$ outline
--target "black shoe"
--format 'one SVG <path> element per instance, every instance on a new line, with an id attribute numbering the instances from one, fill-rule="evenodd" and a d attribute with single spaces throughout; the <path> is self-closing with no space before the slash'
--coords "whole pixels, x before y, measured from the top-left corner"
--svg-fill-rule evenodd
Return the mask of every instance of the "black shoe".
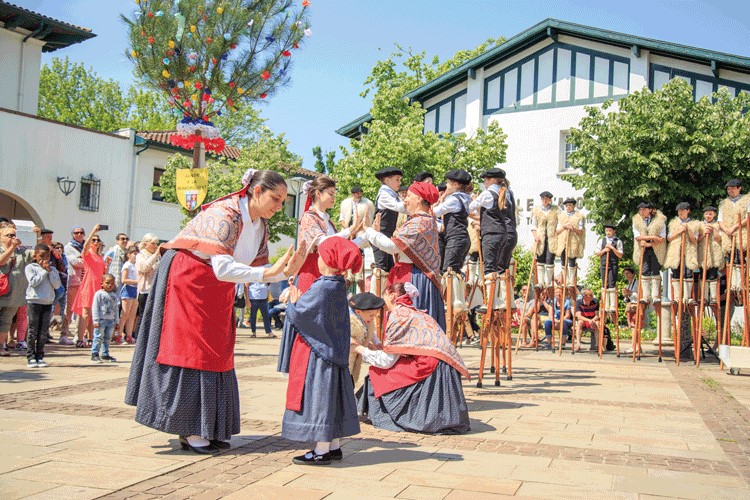
<path id="1" fill-rule="evenodd" d="M 297 457 L 293 457 L 293 463 L 299 465 L 329 465 L 331 462 L 331 456 L 330 452 L 321 455 L 315 454 L 314 449 L 305 454 Z"/>
<path id="2" fill-rule="evenodd" d="M 116 358 L 112 357 L 108 355 L 105 355 L 100 357 L 101 360 L 107 362 L 111 362 L 113 363 L 117 361 Z"/>
<path id="3" fill-rule="evenodd" d="M 192 451 L 198 454 L 214 454 L 219 453 L 220 449 L 212 445 L 206 446 L 193 446 L 188 442 L 186 437 L 179 436 L 179 440 L 182 450 L 188 451 Z"/>
<path id="4" fill-rule="evenodd" d="M 329 454 L 331 460 L 342 460 L 343 458 L 343 453 L 341 449 L 340 448 L 335 450 L 330 450 Z"/>
<path id="5" fill-rule="evenodd" d="M 230 443 L 231 442 L 212 439 L 211 441 L 210 439 L 210 444 L 215 447 L 221 449 L 227 449 L 231 447 Z"/>
<path id="6" fill-rule="evenodd" d="M 91 357 L 91 362 L 94 363 L 101 363 L 102 361 L 99 355 L 97 354 L 92 354 Z"/>

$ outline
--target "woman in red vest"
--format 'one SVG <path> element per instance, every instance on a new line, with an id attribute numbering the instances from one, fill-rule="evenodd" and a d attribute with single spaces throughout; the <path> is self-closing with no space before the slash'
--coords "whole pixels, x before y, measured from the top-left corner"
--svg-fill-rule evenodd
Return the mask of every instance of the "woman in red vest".
<path id="1" fill-rule="evenodd" d="M 433 318 L 423 311 L 414 307 L 414 300 L 419 293 L 411 283 L 395 283 L 388 287 L 383 297 L 389 312 L 382 350 L 372 350 L 359 345 L 355 347 L 356 352 L 362 355 L 363 361 L 371 365 L 362 389 L 358 393 L 358 410 L 370 420 L 374 426 L 394 431 L 404 431 L 428 433 L 464 433 L 470 430 L 468 410 L 461 383 L 461 376 L 471 378 L 461 357 L 451 342 Z"/>
<path id="2" fill-rule="evenodd" d="M 182 448 L 203 454 L 217 453 L 220 448 L 228 448 L 231 435 L 240 432 L 239 395 L 233 361 L 236 332 L 233 319 L 234 283 L 279 281 L 297 272 L 304 260 L 306 245 L 301 245 L 293 255 L 292 248 L 272 266 L 264 267 L 268 262 L 269 218 L 282 209 L 287 193 L 285 180 L 277 172 L 248 170 L 243 178 L 243 188 L 202 207 L 202 211 L 170 242 L 161 247 L 164 251 L 139 329 L 139 334 L 130 374 L 125 403 L 137 406 L 136 421 L 157 430 L 178 435 Z"/>

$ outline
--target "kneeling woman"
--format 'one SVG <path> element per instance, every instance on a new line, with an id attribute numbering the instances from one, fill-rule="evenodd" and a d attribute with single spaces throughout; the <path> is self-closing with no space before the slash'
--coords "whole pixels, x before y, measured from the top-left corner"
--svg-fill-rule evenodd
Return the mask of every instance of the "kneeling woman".
<path id="1" fill-rule="evenodd" d="M 231 435 L 240 432 L 240 402 L 234 366 L 235 327 L 233 319 L 234 283 L 278 281 L 296 273 L 304 261 L 305 244 L 291 257 L 291 249 L 271 267 L 264 267 L 268 262 L 269 219 L 282 208 L 287 195 L 286 182 L 277 172 L 249 170 L 244 176 L 242 189 L 202 207 L 202 211 L 170 242 L 161 249 L 168 249 L 161 259 L 139 328 L 138 340 L 131 367 L 125 402 L 136 407 L 136 421 L 154 429 L 179 435 L 182 447 L 202 454 L 216 453 L 221 448 L 228 448 Z"/>
<path id="2" fill-rule="evenodd" d="M 414 307 L 413 299 L 418 292 L 411 284 L 396 283 L 387 287 L 384 297 L 389 314 L 382 352 L 356 345 L 355 349 L 371 367 L 362 389 L 358 394 L 358 411 L 367 416 L 374 426 L 394 431 L 404 431 L 428 433 L 464 433 L 470 430 L 468 410 L 461 383 L 461 375 L 470 378 L 462 359 L 449 339 L 430 316 Z"/>
<path id="3" fill-rule="evenodd" d="M 364 234 L 368 242 L 386 253 L 394 255 L 396 263 L 388 274 L 388 284 L 409 282 L 419 290 L 419 297 L 415 299 L 415 307 L 426 311 L 437 323 L 444 332 L 446 326 L 444 301 L 441 294 L 442 286 L 440 280 L 440 258 L 438 240 L 439 236 L 435 218 L 429 213 L 432 205 L 438 201 L 439 195 L 436 187 L 430 183 L 422 182 L 414 182 L 409 188 L 404 203 L 409 215 L 408 220 L 390 238 L 379 232 L 380 228 L 379 214 Z"/>

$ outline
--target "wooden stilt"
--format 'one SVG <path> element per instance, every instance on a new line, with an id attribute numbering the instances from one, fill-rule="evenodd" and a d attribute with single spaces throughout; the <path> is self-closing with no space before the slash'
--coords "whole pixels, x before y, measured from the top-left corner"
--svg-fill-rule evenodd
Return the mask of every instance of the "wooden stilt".
<path id="1" fill-rule="evenodd" d="M 481 353 L 477 387 L 481 388 L 482 384 L 488 338 L 492 333 L 492 322 L 494 315 L 494 299 L 497 276 L 496 272 L 489 275 L 490 287 L 490 294 L 486 304 L 487 309 L 484 315 L 482 326 L 480 332 Z"/>
<path id="2" fill-rule="evenodd" d="M 637 346 L 640 342 L 639 340 L 641 328 L 642 328 L 641 321 L 647 305 L 642 305 L 641 301 L 643 297 L 643 288 L 642 277 L 643 261 L 645 252 L 645 248 L 641 247 L 641 253 L 639 261 L 638 289 L 637 296 L 637 304 L 635 328 L 632 336 L 633 352 L 633 362 L 636 362 L 637 350 Z M 637 240 L 634 244 L 639 244 Z"/>
<path id="3" fill-rule="evenodd" d="M 723 335 L 720 344 L 729 345 L 731 344 L 731 339 L 730 308 L 731 291 L 734 261 L 737 238 L 736 232 L 732 237 L 732 242 L 730 254 L 730 261 L 727 276 L 725 307 L 725 312 L 723 324 Z M 723 361 L 720 361 L 720 367 L 723 371 L 724 368 Z"/>
<path id="4" fill-rule="evenodd" d="M 684 304 L 684 281 L 685 267 L 686 267 L 684 259 L 687 233 L 683 231 L 681 235 L 680 260 L 679 292 L 678 294 L 679 300 L 677 308 L 678 317 L 676 322 L 678 331 L 676 336 L 674 337 L 675 355 L 675 360 L 677 365 L 680 365 L 681 338 Z"/>
<path id="5" fill-rule="evenodd" d="M 606 301 L 607 299 L 606 294 L 609 270 L 609 256 L 610 250 L 608 250 L 604 253 L 605 261 L 605 271 L 602 283 L 600 309 L 600 325 L 598 334 L 598 354 L 600 359 L 602 359 L 602 343 L 604 330 L 604 326 L 606 322 Z"/>
<path id="6" fill-rule="evenodd" d="M 701 289 L 699 299 L 699 305 L 697 325 L 697 330 L 694 341 L 694 357 L 696 366 L 700 366 L 700 350 L 703 334 L 703 320 L 706 306 L 705 303 L 706 298 L 705 295 L 706 277 L 708 269 L 708 258 L 710 249 L 712 234 L 710 233 L 706 233 L 704 247 L 704 257 L 702 265 L 702 274 L 700 283 Z"/>

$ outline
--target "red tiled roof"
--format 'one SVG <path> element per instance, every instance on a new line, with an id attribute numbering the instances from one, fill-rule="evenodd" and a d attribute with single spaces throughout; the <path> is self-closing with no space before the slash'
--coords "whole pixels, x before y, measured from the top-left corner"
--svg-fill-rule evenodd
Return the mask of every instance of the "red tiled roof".
<path id="1" fill-rule="evenodd" d="M 138 131 L 137 135 L 153 144 L 189 154 L 186 150 L 174 145 L 170 143 L 170 137 L 177 132 L 174 130 L 170 131 Z M 208 153 L 208 154 L 235 160 L 239 158 L 241 152 L 240 148 L 232 146 L 226 146 L 221 153 Z M 289 173 L 313 178 L 324 175 L 318 172 L 298 167 L 289 167 Z"/>

